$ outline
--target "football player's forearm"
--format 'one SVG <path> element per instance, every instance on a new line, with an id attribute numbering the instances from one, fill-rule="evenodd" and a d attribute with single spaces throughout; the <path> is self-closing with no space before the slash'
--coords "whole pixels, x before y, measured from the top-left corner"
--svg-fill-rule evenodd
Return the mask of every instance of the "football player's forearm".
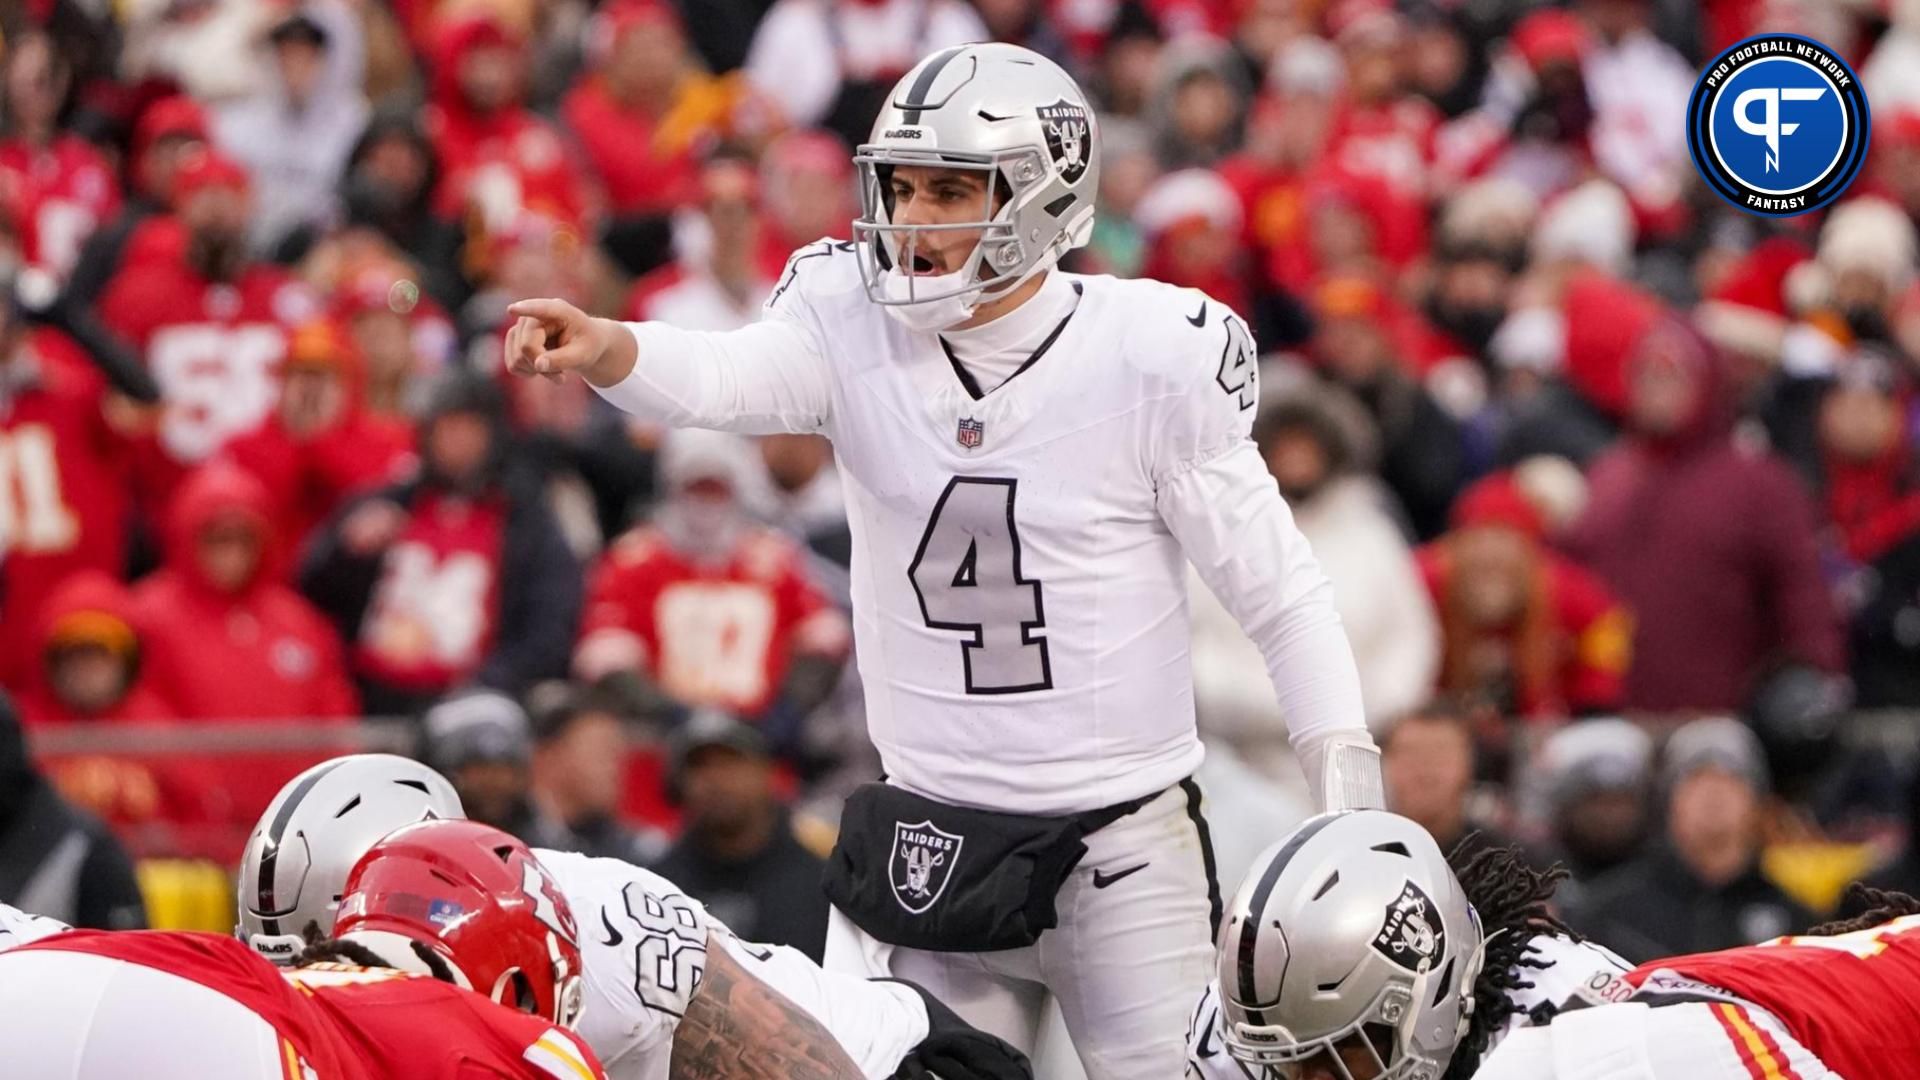
<path id="1" fill-rule="evenodd" d="M 772 319 L 735 330 L 720 332 L 688 331 L 653 322 L 620 324 L 606 355 L 596 363 L 588 380 L 605 399 L 626 412 L 670 427 L 698 427 L 752 434 L 817 432 L 826 421 L 829 393 L 824 369 L 801 331 L 787 321 Z"/>
<path id="2" fill-rule="evenodd" d="M 723 947 L 708 948 L 705 973 L 674 1033 L 669 1080 L 760 1080 L 769 1076 L 792 1080 L 865 1080 L 862 1072 L 836 1040 L 818 1021 L 737 963 Z"/>

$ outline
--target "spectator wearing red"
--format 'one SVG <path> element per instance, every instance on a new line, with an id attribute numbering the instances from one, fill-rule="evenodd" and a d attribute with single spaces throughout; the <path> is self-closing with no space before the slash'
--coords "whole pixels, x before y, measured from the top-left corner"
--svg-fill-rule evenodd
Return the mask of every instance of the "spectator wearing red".
<path id="1" fill-rule="evenodd" d="M 682 226 L 679 257 L 673 265 L 652 272 L 637 282 L 629 298 L 629 318 L 638 321 L 659 321 L 688 330 L 730 330 L 755 321 L 776 280 L 762 259 L 758 179 L 751 165 L 741 160 L 722 157 L 709 162 L 699 173 L 700 213 Z"/>
<path id="2" fill-rule="evenodd" d="M 28 726 L 93 722 L 170 720 L 176 715 L 151 687 L 144 673 L 145 641 L 134 615 L 132 597 L 125 585 L 102 571 L 82 570 L 65 579 L 41 606 L 32 650 L 39 670 L 18 701 L 24 721 Z"/>
<path id="3" fill-rule="evenodd" d="M 541 679 L 564 676 L 578 618 L 583 579 L 539 482 L 510 452 L 500 391 L 491 379 L 452 371 L 430 389 L 417 432 L 419 468 L 414 476 L 351 501 L 312 538 L 300 570 L 301 590 L 332 618 L 347 646 L 365 710 L 372 715 L 415 714 L 449 691 L 472 683 L 517 695 Z"/>
<path id="4" fill-rule="evenodd" d="M 73 269 L 89 236 L 118 211 L 120 197 L 117 181 L 101 154 L 83 139 L 57 126 L 71 88 L 72 72 L 56 50 L 52 38 L 42 31 L 31 30 L 9 43 L 5 73 L 8 131 L 0 143 L 0 201 L 11 207 L 19 223 L 24 261 L 63 279 Z"/>
<path id="5" fill-rule="evenodd" d="M 1767 667 L 1791 660 L 1835 671 L 1842 661 L 1836 614 L 1818 569 L 1812 500 L 1781 461 L 1736 443 L 1731 436 L 1732 404 L 1721 357 L 1691 326 L 1671 318 L 1655 324 L 1635 345 L 1627 366 L 1626 436 L 1590 466 L 1591 500 L 1564 540 L 1570 553 L 1599 575 L 1635 614 L 1635 638 L 1623 705 L 1641 710 L 1731 710 L 1740 706 Z"/>
<path id="6" fill-rule="evenodd" d="M 314 315 L 317 305 L 307 289 L 276 267 L 253 260 L 247 253 L 249 210 L 247 176 L 237 164 L 216 154 L 203 153 L 184 165 L 174 188 L 185 244 L 178 257 L 127 265 L 108 287 L 99 307 L 103 321 L 139 349 L 162 391 L 164 406 L 147 483 L 161 506 L 182 473 L 217 454 L 230 440 L 259 426 L 274 411 L 289 329 Z"/>
<path id="7" fill-rule="evenodd" d="M 575 674 L 590 681 L 617 674 L 641 682 L 647 698 L 668 709 L 720 708 L 755 721 L 776 746 L 790 751 L 802 720 L 830 694 L 851 643 L 848 622 L 809 578 L 799 545 L 782 534 L 753 523 L 742 506 L 761 480 L 759 456 L 746 440 L 714 432 L 673 431 L 661 449 L 660 473 L 666 496 L 652 521 L 618 538 L 593 571 L 587 610 L 574 660 Z"/>
<path id="8" fill-rule="evenodd" d="M 1544 547 L 1542 516 L 1509 473 L 1497 473 L 1470 486 L 1455 504 L 1451 531 L 1418 550 L 1420 570 L 1440 616 L 1443 638 L 1439 688 L 1442 692 L 1492 704 L 1504 714 L 1542 720 L 1616 709 L 1631 656 L 1632 622 L 1627 612 L 1594 576 Z"/>
<path id="9" fill-rule="evenodd" d="M 1408 35 L 1407 23 L 1388 0 L 1339 0 L 1326 10 L 1327 34 L 1343 53 L 1346 73 L 1346 107 L 1331 148 L 1331 162 L 1341 173 L 1375 177 L 1389 190 L 1401 198 L 1421 199 L 1429 189 L 1429 171 L 1435 155 L 1435 137 L 1442 117 L 1427 99 L 1407 92 L 1404 82 L 1405 63 L 1402 57 Z"/>
<path id="10" fill-rule="evenodd" d="M 33 680 L 17 698 L 25 727 L 172 723 L 179 717 L 151 687 L 145 668 L 150 637 L 134 616 L 134 601 L 125 585 L 103 572 L 83 569 L 65 580 L 43 606 L 35 628 L 33 652 L 37 665 Z M 211 764 L 177 757 L 152 761 L 108 753 L 84 752 L 43 759 L 48 776 L 67 799 L 117 825 L 200 821 L 226 797 Z"/>
<path id="11" fill-rule="evenodd" d="M 456 331 L 444 309 L 424 289 L 431 274 L 384 259 L 379 259 L 343 275 L 332 291 L 332 316 L 347 338 L 350 353 L 361 360 L 361 404 L 372 414 L 392 419 L 408 419 L 414 393 L 456 357 L 458 342 Z"/>
<path id="12" fill-rule="evenodd" d="M 199 105 L 187 96 L 169 96 L 154 102 L 139 114 L 130 151 L 132 190 L 117 216 L 97 229 L 86 243 L 68 281 L 68 297 L 76 304 L 94 303 L 128 262 L 143 258 L 176 256 L 184 244 L 178 224 L 172 217 L 176 181 L 183 165 L 204 153 L 208 140 L 208 123 Z"/>
<path id="13" fill-rule="evenodd" d="M 1256 318 L 1256 298 L 1241 242 L 1242 230 L 1241 204 L 1232 188 L 1211 170 L 1195 168 L 1178 171 L 1162 177 L 1142 197 L 1133 214 L 1148 245 L 1142 274 L 1175 285 L 1198 289 L 1234 310 L 1244 321 Z"/>
<path id="14" fill-rule="evenodd" d="M 505 24 L 486 14 L 450 17 L 438 34 L 433 65 L 433 85 L 426 113 L 427 128 L 441 172 L 432 204 L 434 213 L 445 220 L 477 222 L 484 235 L 531 211 L 578 229 L 587 215 L 587 195 L 571 154 L 556 128 L 525 107 L 525 43 Z"/>
<path id="15" fill-rule="evenodd" d="M 766 216 L 761 229 L 762 258 L 766 270 L 777 275 L 790 254 L 800 247 L 824 237 L 850 239 L 851 223 L 857 212 L 856 193 L 850 150 L 836 136 L 823 130 L 800 129 L 779 135 L 761 153 L 760 184 Z"/>
<path id="16" fill-rule="evenodd" d="M 333 321 L 319 320 L 303 325 L 291 338 L 278 408 L 258 427 L 228 445 L 227 456 L 263 483 L 270 518 L 279 537 L 296 547 L 318 523 L 330 516 L 349 497 L 391 481 L 406 464 L 412 451 L 412 428 L 396 417 L 374 414 L 365 407 L 366 364 L 353 343 Z"/>
<path id="17" fill-rule="evenodd" d="M 128 474 L 131 425 L 124 419 L 135 408 L 110 394 L 100 376 L 67 339 L 47 330 L 27 332 L 13 304 L 0 302 L 0 683 L 19 689 L 30 682 L 38 653 L 34 646 L 39 609 L 50 593 L 75 572 L 88 569 L 118 576 L 124 565 L 134 496 Z"/>
<path id="18" fill-rule="evenodd" d="M 272 500 L 266 487 L 247 472 L 222 462 L 199 468 L 182 483 L 168 515 L 164 566 L 134 587 L 134 611 L 148 637 L 144 668 L 148 685 L 179 715 L 192 718 L 245 720 L 346 718 L 356 715 L 358 702 L 347 676 L 340 642 L 328 621 L 284 581 L 281 545 L 269 513 Z"/>
<path id="19" fill-rule="evenodd" d="M 1344 61 L 1338 50 L 1319 38 L 1299 36 L 1277 50 L 1267 72 L 1267 92 L 1255 100 L 1249 116 L 1246 141 L 1238 152 L 1221 163 L 1219 172 L 1241 197 L 1248 243 L 1253 247 L 1267 285 L 1304 293 L 1318 276 L 1312 253 L 1306 195 L 1317 172 L 1326 169 L 1326 151 L 1338 123 L 1345 77 Z"/>
<path id="20" fill-rule="evenodd" d="M 618 0 L 598 14 L 591 73 L 565 96 L 561 116 L 585 153 L 588 164 L 604 188 L 611 211 L 618 216 L 665 215 L 697 198 L 696 162 L 685 110 L 678 110 L 682 91 L 694 69 L 679 14 L 664 0 Z"/>

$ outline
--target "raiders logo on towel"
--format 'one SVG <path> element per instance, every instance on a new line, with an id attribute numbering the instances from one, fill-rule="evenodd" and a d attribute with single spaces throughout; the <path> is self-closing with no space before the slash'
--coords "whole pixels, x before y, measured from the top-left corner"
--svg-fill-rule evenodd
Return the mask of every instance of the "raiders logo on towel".
<path id="1" fill-rule="evenodd" d="M 1434 902 L 1413 881 L 1407 881 L 1401 894 L 1387 909 L 1381 929 L 1372 943 L 1375 950 L 1397 965 L 1417 973 L 1439 963 L 1446 955 L 1445 930 Z"/>
<path id="2" fill-rule="evenodd" d="M 1039 107 L 1037 112 L 1043 124 L 1045 136 L 1051 157 L 1059 166 L 1063 179 L 1069 183 L 1077 182 L 1087 169 L 1091 151 L 1091 130 L 1087 111 L 1081 106 L 1069 103 L 1062 99 L 1050 105 Z"/>
<path id="3" fill-rule="evenodd" d="M 893 850 L 889 868 L 889 877 L 896 900 L 911 914 L 922 914 L 936 902 L 950 879 L 963 843 L 963 837 L 941 830 L 924 820 L 914 824 L 896 822 Z"/>

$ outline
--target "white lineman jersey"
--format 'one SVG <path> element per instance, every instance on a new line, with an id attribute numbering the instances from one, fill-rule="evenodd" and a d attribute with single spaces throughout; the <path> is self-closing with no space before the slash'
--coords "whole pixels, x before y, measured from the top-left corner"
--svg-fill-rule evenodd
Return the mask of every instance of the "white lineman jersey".
<path id="1" fill-rule="evenodd" d="M 71 929 L 68 925 L 57 920 L 24 912 L 5 903 L 0 903 L 0 952 L 4 952 Z"/>
<path id="2" fill-rule="evenodd" d="M 673 1034 L 704 974 L 711 942 L 727 949 L 730 957 L 822 1023 L 871 1080 L 892 1076 L 905 1054 L 929 1034 L 925 1006 L 910 987 L 827 973 L 795 949 L 744 942 L 667 879 L 622 861 L 536 848 L 535 855 L 565 895 L 580 931 L 584 970 L 584 1001 L 578 1033 L 601 1060 L 609 1080 L 665 1080 L 669 1073 Z"/>
<path id="3" fill-rule="evenodd" d="M 631 327 L 640 347 L 632 388 L 604 391 L 614 403 L 678 426 L 823 432 L 835 443 L 853 539 L 852 599 L 869 728 L 891 782 L 952 804 L 1034 814 L 1065 814 L 1117 803 L 1169 787 L 1195 770 L 1203 754 L 1194 726 L 1184 572 L 1187 558 L 1262 646 L 1305 638 L 1288 624 L 1326 584 L 1249 437 L 1257 400 L 1255 345 L 1244 322 L 1200 292 L 1153 281 L 1062 274 L 1077 295 L 1071 311 L 1021 370 L 976 399 L 936 335 L 911 331 L 865 295 L 852 243 L 823 241 L 795 252 L 768 303 L 766 321 L 730 335 L 695 335 L 650 323 Z M 1287 712 L 1296 737 L 1305 725 L 1359 726 L 1356 682 L 1352 700 L 1323 698 Z M 731 374 L 693 387 L 680 372 L 648 371 L 676 355 Z M 1325 619 L 1346 672 L 1352 664 L 1328 602 Z"/>
<path id="4" fill-rule="evenodd" d="M 1560 1012 L 1577 1003 L 1591 1007 L 1615 1001 L 1628 989 L 1621 980 L 1632 967 L 1611 951 L 1596 944 L 1555 935 L 1534 935 L 1520 961 L 1513 969 L 1516 986 L 1506 992 L 1514 1011 L 1490 1042 L 1489 1051 L 1519 1029 L 1550 1023 Z M 1241 1065 L 1225 1049 L 1223 1016 L 1217 979 L 1207 987 L 1190 1020 L 1186 1080 L 1245 1080 L 1262 1075 L 1255 1066 Z"/>

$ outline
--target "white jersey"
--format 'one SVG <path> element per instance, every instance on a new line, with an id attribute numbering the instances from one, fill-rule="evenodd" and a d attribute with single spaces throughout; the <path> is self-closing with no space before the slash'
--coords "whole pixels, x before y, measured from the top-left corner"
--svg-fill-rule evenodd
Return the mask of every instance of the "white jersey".
<path id="1" fill-rule="evenodd" d="M 1512 970 L 1518 985 L 1506 993 L 1515 1010 L 1489 1043 L 1489 1052 L 1518 1029 L 1550 1023 L 1563 1009 L 1576 1002 L 1595 1006 L 1615 1000 L 1626 988 L 1621 979 L 1633 967 L 1612 952 L 1592 942 L 1579 942 L 1557 935 L 1536 935 L 1531 939 L 1521 961 Z M 1249 1067 L 1236 1062 L 1225 1049 L 1223 1015 L 1217 978 L 1206 989 L 1190 1020 L 1186 1080 L 1247 1080 Z"/>
<path id="2" fill-rule="evenodd" d="M 1053 273 L 1047 285 L 1075 291 L 1069 313 L 1015 376 L 977 396 L 936 334 L 911 332 L 865 295 L 852 243 L 821 241 L 795 253 L 769 301 L 766 320 L 735 332 L 693 333 L 651 323 L 632 325 L 640 353 L 632 376 L 601 393 L 625 410 L 665 424 L 749 432 L 822 432 L 835 443 L 853 539 L 852 588 L 857 653 L 871 735 L 891 782 L 951 804 L 1035 814 L 1078 813 L 1162 790 L 1192 773 L 1203 755 L 1194 727 L 1184 566 L 1190 561 L 1262 650 L 1302 758 L 1328 734 L 1363 729 L 1357 675 L 1325 581 L 1248 435 L 1257 402 L 1255 347 L 1244 323 L 1201 293 L 1150 281 Z"/>
<path id="3" fill-rule="evenodd" d="M 0 953 L 72 929 L 68 925 L 57 920 L 28 913 L 4 903 L 0 903 Z"/>
<path id="4" fill-rule="evenodd" d="M 795 949 L 744 942 L 666 878 L 618 860 L 536 848 L 536 857 L 562 890 L 579 928 L 584 967 L 584 1003 L 578 1033 L 602 1062 L 609 1080 L 665 1080 L 669 1072 L 673 1033 L 703 975 L 712 942 L 727 949 L 730 957 L 815 1018 L 831 1033 L 870 1080 L 892 1077 L 904 1055 L 929 1034 L 925 1005 L 910 987 L 827 973 Z"/>

